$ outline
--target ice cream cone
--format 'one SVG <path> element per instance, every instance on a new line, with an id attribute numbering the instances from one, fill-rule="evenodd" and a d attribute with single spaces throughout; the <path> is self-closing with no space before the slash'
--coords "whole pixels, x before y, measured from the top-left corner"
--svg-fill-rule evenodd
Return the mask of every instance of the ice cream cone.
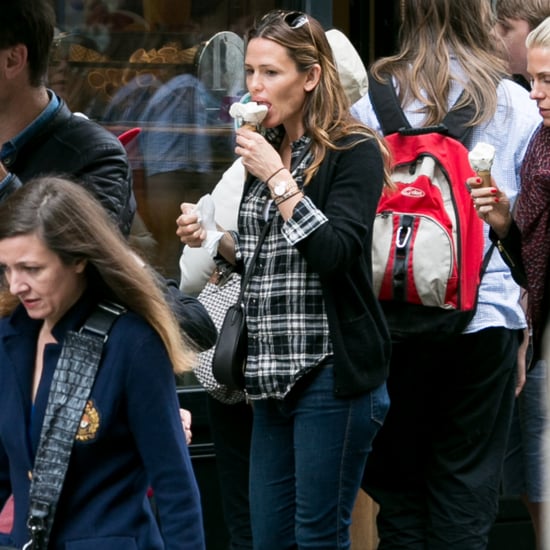
<path id="1" fill-rule="evenodd" d="M 491 171 L 489 170 L 485 170 L 481 171 L 478 171 L 477 174 L 482 180 L 482 182 L 481 186 L 484 187 L 489 187 L 492 185 L 491 176 Z"/>
<path id="2" fill-rule="evenodd" d="M 244 122 L 246 123 L 242 124 L 241 128 L 249 129 L 249 130 L 257 132 L 258 130 L 258 128 L 256 124 L 249 122 Z"/>
<path id="3" fill-rule="evenodd" d="M 236 120 L 238 127 L 245 127 L 258 132 L 258 127 L 261 123 L 267 114 L 268 108 L 264 105 L 260 105 L 255 102 L 242 103 L 238 102 L 232 104 L 229 110 L 229 115 Z"/>
<path id="4" fill-rule="evenodd" d="M 473 150 L 469 152 L 468 156 L 471 167 L 482 180 L 482 187 L 489 187 L 492 185 L 491 176 L 491 169 L 495 154 L 495 148 L 490 144 L 480 142 L 476 144 Z"/>

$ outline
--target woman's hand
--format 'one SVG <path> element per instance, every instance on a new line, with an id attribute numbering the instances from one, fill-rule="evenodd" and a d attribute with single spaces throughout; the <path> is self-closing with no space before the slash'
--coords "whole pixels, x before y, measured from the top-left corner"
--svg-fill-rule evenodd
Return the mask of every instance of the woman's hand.
<path id="1" fill-rule="evenodd" d="M 192 416 L 190 411 L 182 408 L 180 408 L 180 416 L 186 439 L 187 446 L 191 443 L 192 437 L 191 425 L 192 421 Z"/>
<path id="2" fill-rule="evenodd" d="M 504 238 L 507 234 L 512 222 L 512 218 L 509 199 L 506 194 L 499 190 L 493 178 L 491 187 L 482 187 L 480 177 L 472 177 L 467 180 L 467 184 L 469 188 L 472 199 L 478 215 L 481 219 L 490 225 L 499 238 Z"/>
<path id="3" fill-rule="evenodd" d="M 193 248 L 200 247 L 206 236 L 206 231 L 199 222 L 195 209 L 196 205 L 189 203 L 182 203 L 180 206 L 182 213 L 176 220 L 177 228 L 176 233 L 182 243 Z"/>
<path id="4" fill-rule="evenodd" d="M 527 363 L 527 354 L 530 342 L 530 338 L 529 329 L 525 328 L 523 331 L 523 339 L 518 349 L 517 360 L 517 375 L 515 391 L 516 398 L 521 392 L 525 384 L 526 380 L 528 366 Z"/>
<path id="5" fill-rule="evenodd" d="M 260 134 L 249 129 L 243 128 L 236 129 L 236 144 L 235 153 L 242 157 L 242 162 L 247 171 L 259 179 L 264 182 L 275 172 L 283 166 L 283 162 L 280 155 L 268 141 Z"/>

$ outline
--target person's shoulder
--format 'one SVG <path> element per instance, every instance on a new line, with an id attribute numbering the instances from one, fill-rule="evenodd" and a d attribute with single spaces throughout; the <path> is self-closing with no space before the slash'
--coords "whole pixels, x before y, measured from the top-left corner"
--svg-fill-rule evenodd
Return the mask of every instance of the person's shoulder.
<path id="1" fill-rule="evenodd" d="M 71 111 L 65 102 L 61 100 L 60 106 L 51 122 L 44 129 L 44 131 L 50 133 L 50 138 L 78 148 L 85 144 L 88 149 L 96 146 L 123 151 L 124 147 L 120 142 L 115 134 L 97 122 L 88 118 L 85 114 Z"/>
<path id="2" fill-rule="evenodd" d="M 524 98 L 529 96 L 529 91 L 524 87 L 514 80 L 510 78 L 503 78 L 500 82 L 498 87 L 499 91 L 507 93 L 515 96 Z"/>
<path id="3" fill-rule="evenodd" d="M 329 149 L 326 156 L 321 165 L 323 170 L 332 170 L 340 166 L 345 166 L 353 171 L 365 172 L 381 165 L 382 159 L 378 141 L 374 135 L 365 130 L 365 132 L 352 132 L 340 138 L 334 142 L 334 148 Z"/>
<path id="4" fill-rule="evenodd" d="M 69 121 L 67 125 L 67 131 L 76 134 L 87 136 L 90 146 L 97 142 L 104 143 L 122 150 L 123 147 L 116 135 L 97 122 L 79 113 L 71 113 Z"/>
<path id="5" fill-rule="evenodd" d="M 378 143 L 374 134 L 366 127 L 361 131 L 353 131 L 335 141 L 336 151 L 354 154 L 359 152 L 363 153 L 367 150 L 378 149 Z"/>
<path id="6" fill-rule="evenodd" d="M 9 328 L 10 332 L 11 330 L 11 318 L 13 314 L 14 313 L 10 314 L 7 314 L 0 317 L 0 336 L 1 336 L 5 335 Z"/>
<path id="7" fill-rule="evenodd" d="M 146 340 L 152 337 L 158 337 L 158 335 L 151 325 L 140 315 L 132 311 L 128 310 L 116 320 L 112 327 L 108 338 L 116 342 L 120 341 L 125 342 L 138 342 Z"/>
<path id="8" fill-rule="evenodd" d="M 511 79 L 503 79 L 497 88 L 498 94 L 498 103 L 496 115 L 496 120 L 500 125 L 513 126 L 522 130 L 519 135 L 509 135 L 512 140 L 515 136 L 520 139 L 525 131 L 530 135 L 540 123 L 540 114 L 536 102 L 530 98 L 528 91 Z"/>
<path id="9" fill-rule="evenodd" d="M 368 93 L 367 93 L 351 105 L 351 114 L 359 118 L 361 114 L 365 111 L 369 111 L 372 109 L 372 105 L 370 97 Z"/>

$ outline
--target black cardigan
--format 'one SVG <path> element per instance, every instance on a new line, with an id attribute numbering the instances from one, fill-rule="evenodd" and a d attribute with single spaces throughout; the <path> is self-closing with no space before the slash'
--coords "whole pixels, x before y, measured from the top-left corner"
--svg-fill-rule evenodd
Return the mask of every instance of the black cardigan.
<path id="1" fill-rule="evenodd" d="M 351 149 L 328 152 L 316 175 L 304 189 L 305 193 L 328 217 L 329 221 L 296 246 L 306 260 L 309 267 L 320 275 L 334 354 L 335 394 L 342 397 L 360 394 L 375 388 L 385 381 L 388 375 L 391 345 L 389 332 L 381 308 L 373 290 L 371 259 L 371 249 L 373 225 L 383 181 L 383 164 L 379 149 L 373 139 L 357 144 Z M 344 225 L 339 228 L 339 222 L 344 219 L 343 210 L 354 214 L 352 219 L 361 220 L 353 234 L 357 241 L 345 239 L 352 242 L 355 253 L 344 245 L 340 235 Z M 358 170 L 362 176 L 361 183 L 357 185 Z M 349 217 L 344 223 L 349 228 Z"/>

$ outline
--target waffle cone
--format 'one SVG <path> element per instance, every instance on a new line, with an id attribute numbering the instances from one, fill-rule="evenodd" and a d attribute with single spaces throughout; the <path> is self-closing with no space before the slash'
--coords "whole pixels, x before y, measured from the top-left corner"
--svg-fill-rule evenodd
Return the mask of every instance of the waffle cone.
<path id="1" fill-rule="evenodd" d="M 490 170 L 484 170 L 480 171 L 477 171 L 477 175 L 482 179 L 482 183 L 481 186 L 484 187 L 490 187 L 492 184 L 491 178 L 491 174 Z"/>

